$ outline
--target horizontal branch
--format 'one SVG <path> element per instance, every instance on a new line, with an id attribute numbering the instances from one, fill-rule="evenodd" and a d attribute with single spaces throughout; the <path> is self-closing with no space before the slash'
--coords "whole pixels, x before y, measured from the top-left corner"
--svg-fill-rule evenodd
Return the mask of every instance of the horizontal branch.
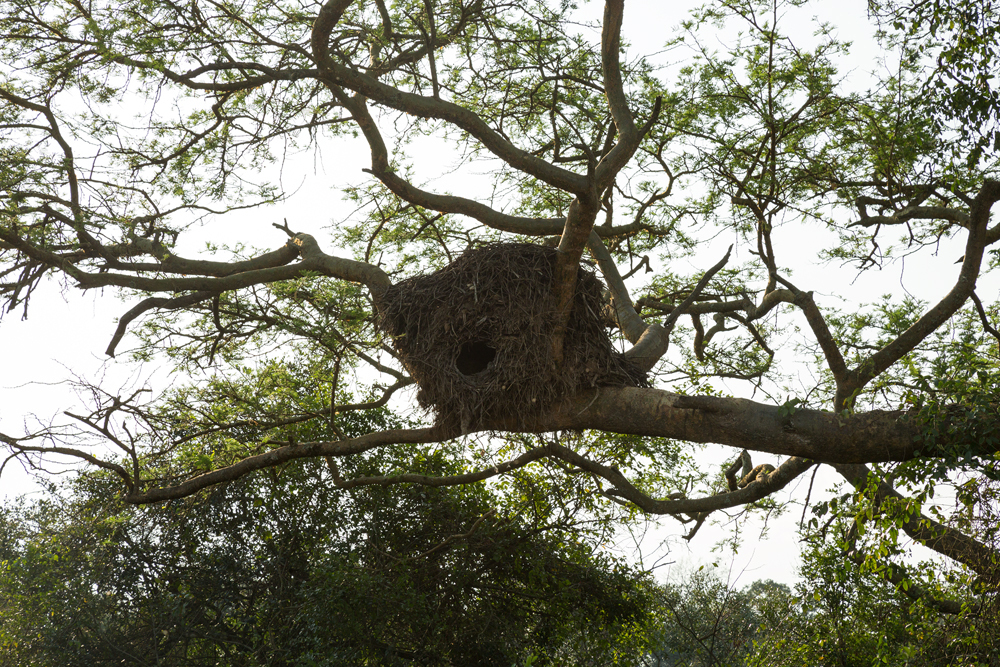
<path id="1" fill-rule="evenodd" d="M 111 251 L 120 256 L 134 256 L 140 254 L 160 258 L 156 263 L 123 263 L 115 265 L 114 268 L 138 272 L 143 271 L 221 277 L 257 270 L 286 265 L 298 258 L 300 249 L 291 242 L 284 244 L 279 248 L 248 259 L 229 262 L 187 259 L 173 254 L 160 243 L 147 239 L 136 239 L 126 245 L 112 246 Z"/>
<path id="2" fill-rule="evenodd" d="M 945 220 L 957 223 L 964 227 L 969 227 L 971 219 L 967 212 L 945 207 L 929 206 L 913 206 L 904 208 L 892 215 L 864 216 L 856 222 L 850 224 L 849 227 L 871 227 L 881 225 L 892 225 L 905 224 L 908 220 L 917 219 Z"/>
<path id="3" fill-rule="evenodd" d="M 235 480 L 255 471 L 280 465 L 294 460 L 327 456 L 344 456 L 361 453 L 382 446 L 401 444 L 412 444 L 444 441 L 456 435 L 435 427 L 417 429 L 403 429 L 369 433 L 363 436 L 337 441 L 310 442 L 287 445 L 267 452 L 246 458 L 234 464 L 202 474 L 176 485 L 128 494 L 124 500 L 133 504 L 144 504 L 186 497 L 211 486 Z"/>
<path id="4" fill-rule="evenodd" d="M 571 429 L 591 429 L 633 435 L 663 437 L 702 443 L 715 443 L 753 451 L 804 458 L 823 463 L 857 463 L 910 460 L 920 449 L 918 425 L 903 411 L 875 411 L 845 415 L 806 409 L 797 409 L 790 413 L 787 408 L 759 403 L 746 399 L 705 396 L 684 396 L 657 389 L 628 387 L 600 387 L 596 398 L 592 391 L 585 392 L 566 402 L 551 414 L 537 420 L 532 430 L 541 432 Z"/>
<path id="5" fill-rule="evenodd" d="M 77 281 L 81 288 L 86 289 L 114 286 L 148 292 L 174 292 L 207 291 L 218 293 L 245 288 L 254 285 L 294 279 L 313 273 L 364 284 L 375 294 L 380 293 L 391 284 L 387 274 L 379 267 L 367 263 L 328 255 L 322 251 L 313 237 L 307 234 L 298 234 L 286 243 L 302 258 L 301 262 L 265 268 L 255 268 L 237 273 L 230 273 L 219 276 L 181 277 L 150 277 L 114 271 L 88 272 L 63 257 L 30 244 L 11 232 L 0 229 L 0 238 L 35 260 L 62 271 Z M 270 255 L 270 261 L 286 256 L 278 251 Z M 219 271 L 218 263 L 212 262 L 213 274 Z"/>
<path id="6" fill-rule="evenodd" d="M 385 486 L 408 483 L 432 487 L 446 487 L 473 483 L 485 480 L 523 467 L 533 462 L 551 455 L 545 447 L 537 447 L 514 459 L 495 465 L 483 470 L 457 475 L 437 476 L 411 473 L 383 476 L 370 476 L 345 480 L 335 479 L 334 483 L 337 488 L 346 489 L 362 486 Z"/>

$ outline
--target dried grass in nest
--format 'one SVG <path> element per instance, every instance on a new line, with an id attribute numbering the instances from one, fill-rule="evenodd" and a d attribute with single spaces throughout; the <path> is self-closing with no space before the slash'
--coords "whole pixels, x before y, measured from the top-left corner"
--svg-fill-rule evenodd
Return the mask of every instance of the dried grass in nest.
<path id="1" fill-rule="evenodd" d="M 431 274 L 406 279 L 390 287 L 379 300 L 379 326 L 389 337 L 419 387 L 418 403 L 436 413 L 438 421 L 466 430 L 500 422 L 522 425 L 560 399 L 584 389 L 599 386 L 646 386 L 646 376 L 612 347 L 602 317 L 602 284 L 590 269 L 580 268 L 572 311 L 564 341 L 564 362 L 557 370 L 551 345 L 555 303 L 551 287 L 557 250 L 529 244 L 503 243 L 467 251 L 450 265 Z"/>

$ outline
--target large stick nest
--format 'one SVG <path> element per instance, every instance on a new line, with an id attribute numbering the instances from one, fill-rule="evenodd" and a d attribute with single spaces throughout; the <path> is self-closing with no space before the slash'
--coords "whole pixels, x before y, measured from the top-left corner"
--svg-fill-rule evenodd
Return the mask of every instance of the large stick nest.
<path id="1" fill-rule="evenodd" d="M 562 364 L 557 367 L 554 356 L 555 300 L 552 289 L 556 250 L 530 244 L 504 243 L 467 251 L 447 267 L 430 274 L 406 279 L 392 286 L 379 298 L 379 327 L 391 337 L 396 350 L 419 387 L 418 403 L 436 413 L 437 421 L 468 431 L 472 428 L 499 424 L 524 425 L 531 417 L 552 407 L 559 399 L 596 386 L 646 386 L 646 375 L 612 347 L 601 314 L 604 308 L 603 285 L 593 272 L 581 267 L 564 342 Z"/>

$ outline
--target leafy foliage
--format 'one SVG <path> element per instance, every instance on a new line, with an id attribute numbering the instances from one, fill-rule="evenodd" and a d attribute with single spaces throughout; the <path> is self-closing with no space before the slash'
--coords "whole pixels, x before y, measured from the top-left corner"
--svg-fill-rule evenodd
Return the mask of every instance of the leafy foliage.
<path id="1" fill-rule="evenodd" d="M 5 507 L 0 538 L 0 664 L 75 665 L 148 664 L 185 665 L 524 664 L 635 664 L 650 616 L 650 585 L 639 573 L 601 553 L 569 517 L 518 512 L 481 487 L 446 492 L 409 487 L 375 487 L 340 493 L 319 464 L 298 464 L 271 474 L 263 473 L 183 501 L 143 507 L 120 507 L 114 482 L 105 475 L 86 475 L 40 502 Z"/>

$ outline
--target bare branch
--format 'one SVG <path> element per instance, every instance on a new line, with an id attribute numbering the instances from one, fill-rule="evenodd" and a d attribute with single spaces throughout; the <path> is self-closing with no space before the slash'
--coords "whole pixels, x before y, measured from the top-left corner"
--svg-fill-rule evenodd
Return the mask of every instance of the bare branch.
<path id="1" fill-rule="evenodd" d="M 732 250 L 731 245 L 722 260 L 705 273 L 691 292 L 665 319 L 663 325 L 650 325 L 630 350 L 625 353 L 627 357 L 636 363 L 645 370 L 651 369 L 666 351 L 669 345 L 669 334 L 678 317 L 686 312 L 687 308 L 691 306 L 716 273 L 724 267 L 728 261 Z"/>
<path id="2" fill-rule="evenodd" d="M 588 248 L 597 262 L 612 296 L 612 303 L 615 309 L 619 325 L 627 340 L 635 344 L 648 326 L 637 313 L 633 306 L 628 291 L 612 257 L 596 232 L 592 231 L 588 240 Z"/>
<path id="3" fill-rule="evenodd" d="M 25 444 L 28 438 L 16 438 L 0 433 L 0 441 L 10 447 L 15 456 L 20 456 L 28 452 L 32 452 L 44 455 L 49 454 L 56 454 L 84 461 L 102 469 L 112 472 L 121 478 L 124 482 L 128 491 L 132 492 L 134 488 L 134 481 L 128 472 L 121 466 L 115 463 L 101 459 L 84 451 L 74 448 L 59 446 L 42 446 Z"/>
<path id="4" fill-rule="evenodd" d="M 105 352 L 107 356 L 114 357 L 117 346 L 126 332 L 129 324 L 142 314 L 155 308 L 169 310 L 174 310 L 195 304 L 213 297 L 217 293 L 200 291 L 179 297 L 172 298 L 152 297 L 145 299 L 131 309 L 120 318 L 115 332 Z"/>
<path id="5" fill-rule="evenodd" d="M 604 479 L 614 487 L 614 494 L 627 500 L 645 512 L 652 514 L 690 514 L 713 511 L 746 504 L 767 496 L 781 489 L 796 477 L 813 465 L 811 461 L 799 458 L 791 458 L 774 471 L 750 483 L 743 489 L 695 499 L 658 500 L 650 497 L 632 485 L 618 469 L 595 462 L 562 445 L 550 443 L 546 446 L 553 454 L 563 460 Z"/>
<path id="6" fill-rule="evenodd" d="M 445 487 L 469 484 L 485 480 L 523 467 L 533 462 L 547 457 L 551 453 L 544 447 L 538 447 L 531 450 L 514 459 L 498 464 L 487 469 L 458 475 L 438 476 L 408 473 L 388 476 L 372 476 L 339 481 L 335 480 L 335 484 L 338 488 L 347 489 L 362 486 L 385 486 L 399 484 L 415 484 L 432 487 Z"/>
<path id="7" fill-rule="evenodd" d="M 130 493 L 124 500 L 129 503 L 142 504 L 186 497 L 211 486 L 237 479 L 257 470 L 273 467 L 293 460 L 329 456 L 343 456 L 360 453 L 379 447 L 400 444 L 412 444 L 437 442 L 451 438 L 459 434 L 446 432 L 436 427 L 429 428 L 394 430 L 375 432 L 354 438 L 333 442 L 328 441 L 291 444 L 260 454 L 246 458 L 234 464 L 191 478 L 177 485 Z"/>

